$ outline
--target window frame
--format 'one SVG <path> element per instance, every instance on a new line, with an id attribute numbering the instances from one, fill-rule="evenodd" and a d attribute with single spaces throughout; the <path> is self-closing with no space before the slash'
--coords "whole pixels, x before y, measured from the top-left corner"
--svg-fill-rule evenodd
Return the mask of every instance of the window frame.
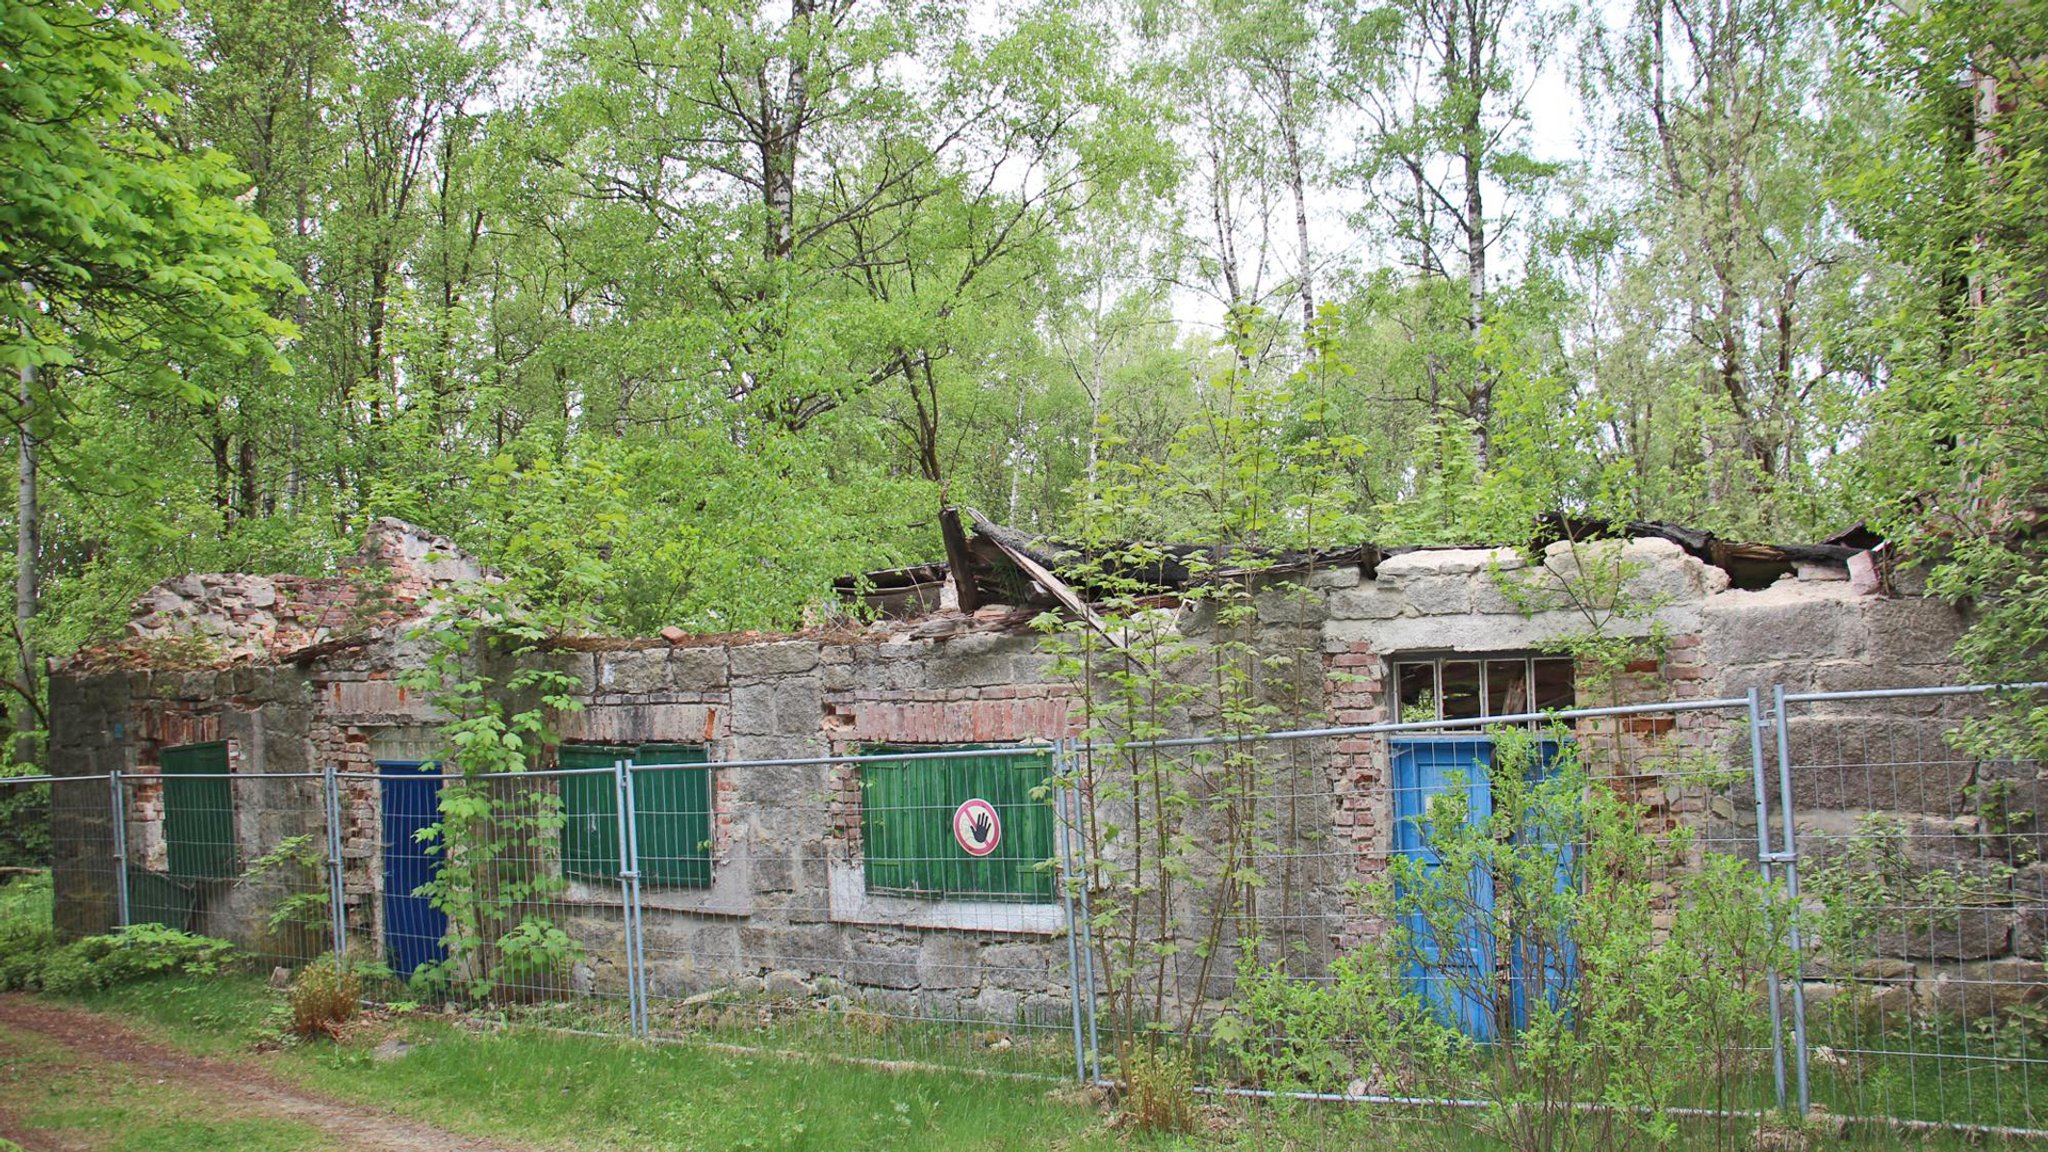
<path id="1" fill-rule="evenodd" d="M 642 886 L 658 889 L 701 890 L 713 888 L 715 880 L 716 791 L 712 777 L 715 767 L 708 745 L 666 741 L 639 744 L 565 743 L 556 748 L 557 767 L 570 767 L 564 758 L 587 756 L 594 762 L 580 766 L 588 769 L 626 760 L 634 773 L 656 768 L 687 772 L 700 783 L 703 811 L 650 809 L 639 801 L 645 777 L 636 777 L 635 832 Z M 615 776 L 585 771 L 558 777 L 563 819 L 560 869 L 564 878 L 585 883 L 615 883 L 623 866 L 623 845 L 618 843 L 618 815 Z M 651 853 L 649 848 L 678 840 L 693 847 L 682 854 Z M 604 827 L 579 832 L 573 822 L 594 814 L 608 820 Z M 592 811 L 579 811 L 580 802 L 594 789 L 603 798 Z M 655 830 L 655 821 L 673 821 L 678 827 L 665 833 Z M 595 841 L 597 851 L 571 851 L 572 842 L 583 846 Z M 699 821 L 703 836 L 692 838 L 690 821 Z"/>
<path id="2" fill-rule="evenodd" d="M 1057 876 L 1042 864 L 1054 858 L 1056 839 L 1052 806 L 1030 798 L 1029 793 L 1053 777 L 1051 749 L 1025 744 L 916 744 L 897 742 L 874 742 L 860 745 L 854 755 L 867 756 L 928 752 L 987 752 L 986 760 L 970 757 L 892 761 L 855 761 L 860 799 L 860 874 L 863 893 L 872 898 L 912 900 L 934 904 L 989 904 L 1019 906 L 1050 906 L 1058 904 Z M 1043 771 L 1039 780 L 1024 787 L 1020 799 L 1014 785 L 983 797 L 1003 811 L 1024 804 L 1043 808 L 1041 819 L 1006 821 L 1005 840 L 1013 833 L 1043 838 L 1042 853 L 1029 844 L 1022 854 L 1001 851 L 986 858 L 961 860 L 913 855 L 884 863 L 899 867 L 915 881 L 917 869 L 942 868 L 956 875 L 976 876 L 973 887 L 942 880 L 934 887 L 876 882 L 877 840 L 882 839 L 874 822 L 875 808 L 870 802 L 877 771 L 960 769 L 974 764 L 986 770 Z M 905 834 L 907 844 L 939 842 L 939 833 L 928 827 Z M 978 879 L 993 873 L 1007 873 L 1012 883 L 1005 887 Z M 943 842 L 951 842 L 951 813 L 947 813 Z M 932 808 L 935 817 L 941 805 L 913 804 L 911 808 Z"/>
<path id="3" fill-rule="evenodd" d="M 1387 658 L 1389 713 L 1396 722 L 1408 722 L 1402 697 L 1402 669 L 1426 664 L 1432 668 L 1431 692 L 1434 715 L 1429 722 L 1443 722 L 1449 719 L 1445 714 L 1444 669 L 1447 664 L 1472 663 L 1478 667 L 1477 696 L 1480 710 L 1475 717 L 1457 717 L 1458 721 L 1488 718 L 1495 715 L 1513 715 L 1558 709 L 1536 707 L 1537 664 L 1552 662 L 1563 664 L 1570 669 L 1571 699 L 1561 709 L 1577 707 L 1577 666 L 1570 657 L 1541 652 L 1507 650 L 1481 653 L 1443 652 L 1419 652 L 1394 655 Z M 1490 689 L 1491 664 L 1518 661 L 1523 667 L 1523 708 L 1497 714 L 1491 711 L 1492 693 Z"/>

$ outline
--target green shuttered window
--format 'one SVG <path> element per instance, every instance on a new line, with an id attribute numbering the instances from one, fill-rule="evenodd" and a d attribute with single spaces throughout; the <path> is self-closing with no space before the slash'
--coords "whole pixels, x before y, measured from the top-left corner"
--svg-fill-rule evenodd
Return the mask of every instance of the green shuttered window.
<path id="1" fill-rule="evenodd" d="M 1049 782 L 1050 764 L 1045 753 L 1001 754 L 992 749 L 987 757 L 861 764 L 863 856 L 867 889 L 872 893 L 918 897 L 1037 902 L 1053 899 L 1054 875 L 1045 865 L 1053 855 L 1053 812 L 1048 800 L 1032 793 Z M 956 811 L 971 798 L 987 801 L 1000 819 L 1001 838 L 994 852 L 978 858 L 962 849 L 952 828 Z M 937 750 L 907 746 L 878 745 L 862 748 L 864 754 L 879 754 Z"/>
<path id="2" fill-rule="evenodd" d="M 652 744 L 637 747 L 566 745 L 559 750 L 559 765 L 565 769 L 611 768 L 621 758 L 634 761 L 635 832 L 642 883 L 682 887 L 708 887 L 711 883 L 711 767 L 640 767 L 636 765 L 707 765 L 706 749 L 696 745 Z M 561 777 L 565 821 L 562 842 L 564 874 L 588 880 L 615 881 L 621 868 L 616 780 L 610 773 Z"/>
<path id="3" fill-rule="evenodd" d="M 163 830 L 166 843 L 169 875 L 180 880 L 227 879 L 239 874 L 233 824 L 233 798 L 228 773 L 227 744 L 221 742 L 165 748 L 160 757 L 164 798 Z"/>

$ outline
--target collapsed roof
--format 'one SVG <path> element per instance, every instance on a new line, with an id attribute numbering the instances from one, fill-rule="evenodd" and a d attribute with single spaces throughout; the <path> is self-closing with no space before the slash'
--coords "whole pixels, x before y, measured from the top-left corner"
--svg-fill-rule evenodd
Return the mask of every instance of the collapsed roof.
<path id="1" fill-rule="evenodd" d="M 1112 590 L 1167 595 L 1198 585 L 1257 573 L 1274 576 L 1355 566 L 1369 580 L 1385 558 L 1428 549 L 1363 543 L 1304 550 L 1184 543 L 1084 545 L 1036 535 L 996 523 L 972 508 L 947 508 L 939 515 L 948 560 L 837 578 L 834 587 L 842 601 L 862 604 L 891 618 L 909 618 L 940 610 L 951 575 L 959 610 L 970 613 L 990 605 L 1043 609 L 1057 606 L 1082 616 L 1093 614 L 1088 605 Z M 1734 589 L 1760 589 L 1808 564 L 1843 568 L 1855 555 L 1882 546 L 1882 540 L 1861 526 L 1818 544 L 1772 544 L 1726 540 L 1707 530 L 1654 521 L 1618 521 L 1553 512 L 1537 517 L 1530 543 L 1535 550 L 1562 541 L 1652 538 L 1669 541 L 1702 562 L 1726 572 Z"/>

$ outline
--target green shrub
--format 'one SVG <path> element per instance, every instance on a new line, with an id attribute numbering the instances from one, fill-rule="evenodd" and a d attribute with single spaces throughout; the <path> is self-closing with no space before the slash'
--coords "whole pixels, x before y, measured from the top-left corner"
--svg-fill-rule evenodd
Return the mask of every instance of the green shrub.
<path id="1" fill-rule="evenodd" d="M 51 876 L 45 873 L 21 877 L 0 888 L 0 991 L 32 987 L 47 957 L 56 947 L 53 925 Z"/>
<path id="2" fill-rule="evenodd" d="M 50 861 L 51 848 L 50 827 L 50 792 L 48 784 L 0 786 L 0 866 L 47 867 Z M 0 777 L 34 775 L 38 771 L 34 765 L 0 763 Z"/>
<path id="3" fill-rule="evenodd" d="M 141 924 L 109 934 L 83 938 L 48 953 L 33 983 L 47 991 L 63 994 L 81 994 L 170 974 L 213 974 L 236 958 L 236 947 L 228 941 L 193 934 L 154 924 Z"/>
<path id="4" fill-rule="evenodd" d="M 308 1038 L 320 1034 L 339 1039 L 339 1028 L 354 1017 L 360 1006 L 363 979 L 354 969 L 336 963 L 332 957 L 323 957 L 304 966 L 290 988 L 291 1028 L 294 1034 Z"/>

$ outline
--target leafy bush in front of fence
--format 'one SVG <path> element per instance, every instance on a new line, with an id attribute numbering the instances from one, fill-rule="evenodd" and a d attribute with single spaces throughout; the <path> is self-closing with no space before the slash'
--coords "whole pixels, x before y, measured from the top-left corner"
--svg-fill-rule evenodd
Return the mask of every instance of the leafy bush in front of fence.
<path id="1" fill-rule="evenodd" d="M 1819 914 L 1811 918 L 1811 933 L 1822 967 L 1838 975 L 1853 975 L 1860 966 L 1880 957 L 1932 958 L 1938 941 L 1958 936 L 1971 919 L 2008 917 L 2016 899 L 2012 886 L 2018 870 L 1988 851 L 1974 859 L 1954 853 L 1957 847 L 1973 847 L 1957 837 L 1922 843 L 1905 819 L 1883 812 L 1859 817 L 1851 834 L 1806 870 L 1805 894 L 1819 904 Z"/>
<path id="2" fill-rule="evenodd" d="M 534 910 L 568 890 L 560 863 L 560 835 L 566 821 L 562 799 L 545 780 L 519 780 L 558 739 L 552 726 L 555 715 L 580 709 L 577 678 L 549 668 L 518 667 L 500 680 L 490 669 L 532 655 L 550 631 L 515 590 L 493 583 L 448 596 L 435 620 L 413 634 L 433 645 L 426 665 L 404 679 L 451 718 L 438 729 L 447 749 L 441 759 L 461 771 L 440 788 L 439 821 L 417 833 L 441 861 L 433 879 L 416 891 L 447 916 L 446 958 L 414 973 L 413 987 L 430 994 L 456 994 L 473 1001 L 527 1000 L 552 992 L 579 953 L 567 934 Z"/>
<path id="3" fill-rule="evenodd" d="M 584 955 L 581 945 L 563 930 L 544 917 L 529 915 L 510 931 L 499 937 L 497 947 L 500 960 L 498 978 L 501 986 L 535 993 L 556 987 L 568 976 L 570 967 Z"/>
<path id="4" fill-rule="evenodd" d="M 321 838 L 311 833 L 283 837 L 270 851 L 250 862 L 240 878 L 245 883 L 268 881 L 280 893 L 272 904 L 266 924 L 272 934 L 311 932 L 326 936 L 330 909 L 330 897 L 323 876 L 329 864 L 326 847 Z"/>
<path id="5" fill-rule="evenodd" d="M 1169 1044 L 1136 1047 L 1125 1060 L 1123 1096 L 1120 1101 L 1120 1112 L 1139 1132 L 1188 1133 L 1194 1129 L 1196 1116 L 1194 1101 L 1194 1072 L 1184 1049 Z"/>
<path id="6" fill-rule="evenodd" d="M 56 945 L 53 923 L 53 887 L 49 873 L 24 875 L 0 887 L 0 992 L 34 987 L 44 961 Z"/>
<path id="7" fill-rule="evenodd" d="M 214 974 L 237 957 L 237 949 L 227 941 L 192 934 L 153 924 L 142 924 L 60 945 L 55 936 L 52 915 L 52 880 L 47 873 L 20 878 L 0 889 L 0 991 L 41 989 L 62 994 L 83 994 L 171 973 Z"/>
<path id="8" fill-rule="evenodd" d="M 46 867 L 50 864 L 52 844 L 50 833 L 50 792 L 48 784 L 11 784 L 0 787 L 0 867 Z M 0 777 L 35 775 L 41 770 L 33 764 L 0 763 Z"/>
<path id="9" fill-rule="evenodd" d="M 59 994 L 78 995 L 171 974 L 208 975 L 217 973 L 237 959 L 240 953 L 231 942 L 152 924 L 138 924 L 107 934 L 84 938 L 47 952 L 28 986 Z"/>
<path id="10" fill-rule="evenodd" d="M 1660 843 L 1647 829 L 1648 812 L 1587 773 L 1576 746 L 1561 740 L 1548 775 L 1539 774 L 1537 745 L 1528 733 L 1497 730 L 1491 814 L 1469 811 L 1467 790 L 1454 782 L 1426 810 L 1427 856 L 1395 857 L 1372 897 L 1390 929 L 1333 967 L 1328 981 L 1305 981 L 1275 962 L 1247 962 L 1231 1014 L 1211 1032 L 1226 1068 L 1264 1087 L 1478 1103 L 1456 1112 L 1488 1139 L 1517 1150 L 1629 1148 L 1669 1142 L 1679 1133 L 1674 1106 L 1746 1111 L 1757 1101 L 1732 1097 L 1770 1033 L 1764 998 L 1770 973 L 1790 969 L 1784 930 L 1790 907 L 1782 892 L 1737 858 L 1699 853 L 1684 829 Z"/>

